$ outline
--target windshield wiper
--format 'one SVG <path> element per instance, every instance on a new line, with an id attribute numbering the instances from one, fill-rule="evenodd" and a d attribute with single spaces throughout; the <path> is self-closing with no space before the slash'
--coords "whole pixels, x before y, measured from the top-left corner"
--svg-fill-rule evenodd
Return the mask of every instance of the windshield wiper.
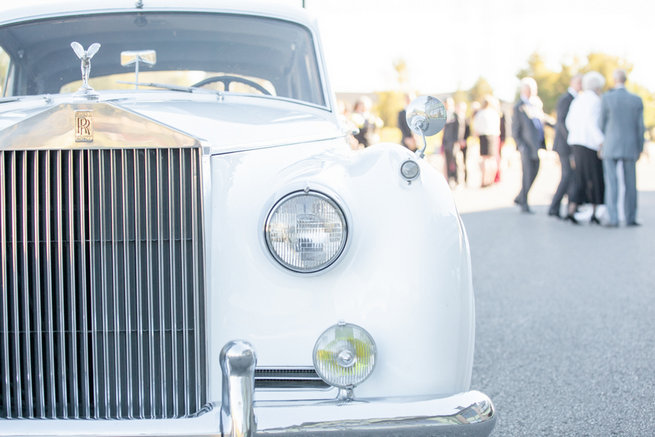
<path id="1" fill-rule="evenodd" d="M 159 88 L 180 92 L 195 93 L 214 94 L 220 96 L 218 97 L 223 97 L 224 95 L 223 91 L 217 90 L 212 90 L 200 87 L 184 86 L 169 84 L 149 82 L 139 82 L 138 85 L 150 87 Z M 137 82 L 123 81 L 116 81 L 119 83 L 124 84 L 128 84 L 137 85 Z"/>
<path id="2" fill-rule="evenodd" d="M 5 98 L 0 98 L 0 104 L 5 103 L 20 101 L 22 99 L 15 97 L 3 97 Z"/>

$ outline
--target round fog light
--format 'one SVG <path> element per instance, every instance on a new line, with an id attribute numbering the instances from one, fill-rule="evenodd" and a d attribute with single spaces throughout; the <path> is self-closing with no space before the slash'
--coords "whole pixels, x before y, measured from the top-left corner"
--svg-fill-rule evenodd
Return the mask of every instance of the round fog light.
<path id="1" fill-rule="evenodd" d="M 316 373 L 327 383 L 338 388 L 352 388 L 362 383 L 372 372 L 375 364 L 376 350 L 375 342 L 367 331 L 356 325 L 345 323 L 340 323 L 327 329 L 318 339 L 314 347 L 313 358 Z"/>

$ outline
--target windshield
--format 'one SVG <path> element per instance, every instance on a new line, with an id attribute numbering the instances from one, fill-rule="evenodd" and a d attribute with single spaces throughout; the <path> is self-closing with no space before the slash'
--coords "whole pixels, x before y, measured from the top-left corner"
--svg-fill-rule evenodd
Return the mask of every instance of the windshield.
<path id="1" fill-rule="evenodd" d="M 134 88 L 135 77 L 135 64 L 121 66 L 121 53 L 139 51 L 155 51 L 155 65 L 139 62 L 139 81 L 181 86 L 200 86 L 233 92 L 264 94 L 300 100 L 322 106 L 326 106 L 312 35 L 308 29 L 295 23 L 262 17 L 214 13 L 133 12 L 125 13 L 63 17 L 0 27 L 0 50 L 8 55 L 11 74 L 6 74 L 6 85 L 3 89 L 3 96 L 49 94 L 76 91 L 81 84 L 80 62 L 69 44 L 77 40 L 85 49 L 95 42 L 102 44 L 99 52 L 92 57 L 89 85 L 98 91 Z"/>

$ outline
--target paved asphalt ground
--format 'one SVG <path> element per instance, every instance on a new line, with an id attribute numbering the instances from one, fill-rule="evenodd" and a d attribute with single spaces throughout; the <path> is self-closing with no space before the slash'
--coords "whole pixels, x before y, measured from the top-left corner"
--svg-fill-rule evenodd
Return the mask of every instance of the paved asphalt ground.
<path id="1" fill-rule="evenodd" d="M 511 202 L 518 189 L 519 163 L 512 155 L 503 183 L 491 188 L 467 188 L 455 190 L 455 197 L 469 235 L 472 257 L 477 316 L 475 360 L 472 387 L 489 394 L 499 414 L 494 436 L 655 436 L 655 159 L 642 158 L 639 164 L 639 219 L 642 227 L 610 229 L 584 224 L 578 226 L 547 216 L 547 205 L 559 178 L 555 154 L 548 153 L 542 160 L 542 170 L 530 199 L 535 211 L 533 215 L 521 214 Z"/>

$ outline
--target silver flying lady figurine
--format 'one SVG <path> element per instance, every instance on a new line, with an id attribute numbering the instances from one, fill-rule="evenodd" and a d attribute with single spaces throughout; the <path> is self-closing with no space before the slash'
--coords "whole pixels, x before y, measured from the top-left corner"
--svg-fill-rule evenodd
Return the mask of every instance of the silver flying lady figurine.
<path id="1" fill-rule="evenodd" d="M 77 42 L 73 41 L 71 44 L 72 49 L 81 61 L 82 85 L 76 94 L 89 94 L 93 93 L 93 88 L 89 86 L 88 82 L 91 66 L 91 58 L 97 53 L 101 46 L 99 43 L 92 43 L 87 50 L 84 50 L 83 46 Z"/>

